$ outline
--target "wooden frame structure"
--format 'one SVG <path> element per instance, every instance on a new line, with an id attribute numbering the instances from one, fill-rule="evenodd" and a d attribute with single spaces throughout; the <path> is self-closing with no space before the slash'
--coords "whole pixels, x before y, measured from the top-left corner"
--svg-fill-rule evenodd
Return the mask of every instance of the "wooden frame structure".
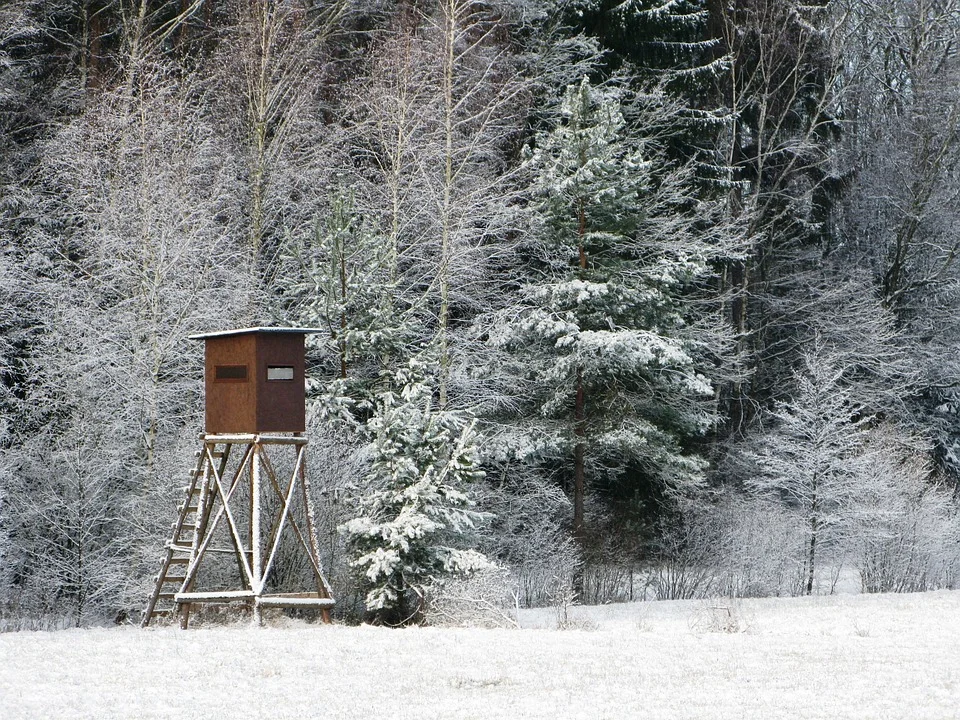
<path id="1" fill-rule="evenodd" d="M 263 607 L 315 608 L 320 611 L 325 622 L 329 622 L 329 609 L 335 602 L 322 569 L 306 470 L 307 439 L 298 433 L 290 435 L 268 434 L 201 434 L 203 445 L 175 525 L 156 584 L 140 624 L 146 628 L 155 617 L 179 615 L 180 627 L 187 628 L 192 607 L 196 604 L 242 602 L 251 607 L 255 623 L 261 624 Z M 308 590 L 268 592 L 279 549 L 284 538 L 305 555 L 314 586 Z M 203 572 L 204 560 L 218 553 L 232 554 L 236 560 L 235 587 L 224 586 L 221 578 L 216 587 L 204 589 Z M 294 449 L 293 468 L 289 478 L 279 475 L 271 458 L 282 446 Z"/>

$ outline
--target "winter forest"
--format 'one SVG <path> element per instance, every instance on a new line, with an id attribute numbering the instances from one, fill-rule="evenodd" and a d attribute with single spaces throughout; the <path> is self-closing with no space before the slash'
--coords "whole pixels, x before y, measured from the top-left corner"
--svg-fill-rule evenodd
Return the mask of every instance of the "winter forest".
<path id="1" fill-rule="evenodd" d="M 321 554 L 343 620 L 436 622 L 484 607 L 530 607 L 659 598 L 752 597 L 830 593 L 842 573 L 853 573 L 863 592 L 907 592 L 955 586 L 960 571 L 960 0 L 2 0 L 0 27 L 0 628 L 82 625 L 137 618 L 148 595 L 203 424 L 203 351 L 189 334 L 252 326 L 310 327 L 307 397 L 311 487 Z M 280 556 L 280 582 L 305 570 Z"/>

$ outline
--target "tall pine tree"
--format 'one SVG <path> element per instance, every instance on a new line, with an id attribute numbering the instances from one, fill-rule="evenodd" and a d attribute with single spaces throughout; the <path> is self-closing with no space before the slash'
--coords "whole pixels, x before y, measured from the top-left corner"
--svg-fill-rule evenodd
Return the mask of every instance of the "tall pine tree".
<path id="1" fill-rule="evenodd" d="M 515 361 L 516 386 L 525 390 L 517 399 L 516 433 L 503 440 L 503 454 L 563 468 L 573 492 L 573 535 L 586 542 L 585 504 L 588 488 L 618 487 L 618 493 L 682 493 L 699 486 L 703 461 L 684 450 L 684 441 L 706 428 L 712 420 L 702 401 L 713 393 L 710 382 L 696 367 L 704 338 L 686 321 L 680 300 L 686 289 L 706 273 L 711 250 L 696 228 L 694 202 L 687 193 L 689 174 L 682 168 L 658 168 L 641 155 L 641 143 L 624 120 L 616 92 L 592 86 L 587 79 L 567 89 L 559 123 L 539 135 L 526 163 L 535 176 L 531 200 L 536 216 L 535 239 L 529 247 L 529 274 L 519 306 L 496 318 L 490 340 Z"/>

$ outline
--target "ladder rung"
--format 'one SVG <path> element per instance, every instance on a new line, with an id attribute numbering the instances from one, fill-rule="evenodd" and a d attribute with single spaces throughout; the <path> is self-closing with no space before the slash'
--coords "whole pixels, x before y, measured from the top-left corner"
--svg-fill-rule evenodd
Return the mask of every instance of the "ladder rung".
<path id="1" fill-rule="evenodd" d="M 170 582 L 183 581 L 184 576 L 176 577 L 178 576 L 162 576 L 158 575 L 154 577 L 154 583 L 158 586 Z"/>
<path id="2" fill-rule="evenodd" d="M 192 546 L 174 542 L 170 541 L 167 545 L 168 548 L 177 551 L 183 551 L 188 552 L 192 551 Z"/>
<path id="3" fill-rule="evenodd" d="M 157 599 L 165 599 L 172 600 L 175 596 L 176 593 L 170 592 L 162 592 L 157 595 Z"/>
<path id="4" fill-rule="evenodd" d="M 160 582 L 165 583 L 181 583 L 185 580 L 185 576 L 167 576 Z"/>
<path id="5" fill-rule="evenodd" d="M 181 565 L 189 563 L 189 558 L 171 558 L 168 564 L 173 565 Z"/>

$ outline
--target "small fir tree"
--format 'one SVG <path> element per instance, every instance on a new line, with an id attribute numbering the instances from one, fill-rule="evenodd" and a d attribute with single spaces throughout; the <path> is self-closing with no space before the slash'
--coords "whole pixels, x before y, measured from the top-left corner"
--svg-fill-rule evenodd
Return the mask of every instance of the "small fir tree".
<path id="1" fill-rule="evenodd" d="M 352 191 L 341 191 L 333 196 L 327 219 L 317 223 L 313 237 L 306 239 L 289 238 L 285 249 L 283 267 L 287 282 L 283 292 L 287 312 L 306 325 L 324 327 L 329 332 L 324 339 L 324 356 L 336 359 L 334 373 L 351 394 L 368 400 L 374 383 L 382 374 L 391 372 L 391 368 L 404 353 L 412 332 L 406 306 L 398 299 L 395 261 L 389 240 L 356 212 Z"/>
<path id="2" fill-rule="evenodd" d="M 342 526 L 361 588 L 366 591 L 365 606 L 377 621 L 400 625 L 418 616 L 424 585 L 430 581 L 454 574 L 467 574 L 491 564 L 481 553 L 460 547 L 471 532 L 487 515 L 474 509 L 465 486 L 483 476 L 478 468 L 473 423 L 465 423 L 457 413 L 435 410 L 431 403 L 432 392 L 423 363 L 414 360 L 395 377 L 401 392 L 384 391 L 377 395 L 375 415 L 366 423 L 370 436 L 370 469 L 367 480 L 370 491 L 357 500 L 359 515 Z"/>

